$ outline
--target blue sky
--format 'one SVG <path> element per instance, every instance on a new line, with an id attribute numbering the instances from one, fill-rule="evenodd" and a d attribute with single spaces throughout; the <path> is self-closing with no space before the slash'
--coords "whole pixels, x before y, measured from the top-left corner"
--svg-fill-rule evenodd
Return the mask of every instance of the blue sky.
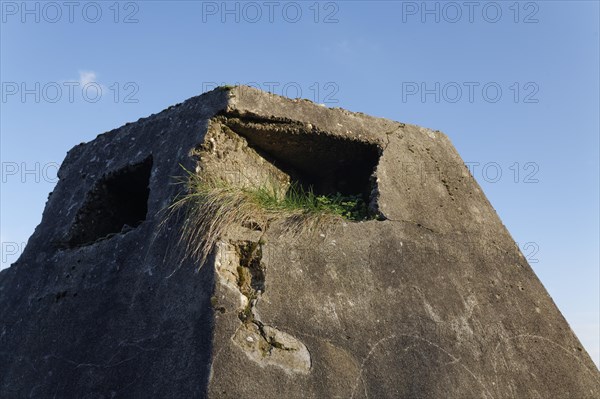
<path id="1" fill-rule="evenodd" d="M 474 2 L 470 9 L 461 2 L 350 1 L 340 2 L 254 2 L 204 2 L 181 1 L 101 2 L 18 2 L 2 1 L 1 50 L 2 107 L 0 120 L 2 171 L 0 218 L 3 268 L 16 260 L 20 248 L 40 221 L 45 202 L 56 181 L 56 169 L 70 147 L 93 138 L 98 134 L 156 112 L 220 84 L 250 84 L 277 93 L 445 131 L 452 140 L 535 271 L 598 365 L 600 361 L 599 188 L 599 7 L 596 1 Z"/>

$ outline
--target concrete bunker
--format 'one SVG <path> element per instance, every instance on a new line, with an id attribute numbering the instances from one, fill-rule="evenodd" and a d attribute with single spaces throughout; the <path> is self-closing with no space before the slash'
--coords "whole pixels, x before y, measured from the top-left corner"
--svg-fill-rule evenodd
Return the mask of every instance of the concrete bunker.
<path id="1" fill-rule="evenodd" d="M 153 161 L 151 155 L 142 162 L 130 165 L 116 171 L 107 174 L 97 181 L 87 195 L 84 203 L 77 214 L 68 239 L 68 245 L 72 247 L 87 245 L 117 233 L 128 231 L 139 226 L 146 218 L 148 206 L 149 188 L 149 182 Z"/>

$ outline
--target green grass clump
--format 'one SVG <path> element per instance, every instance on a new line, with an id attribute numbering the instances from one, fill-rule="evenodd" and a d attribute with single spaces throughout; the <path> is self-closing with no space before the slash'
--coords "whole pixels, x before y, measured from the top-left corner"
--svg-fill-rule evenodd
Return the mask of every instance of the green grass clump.
<path id="1" fill-rule="evenodd" d="M 312 189 L 307 189 L 296 183 L 292 183 L 283 196 L 280 192 L 272 187 L 260 187 L 247 190 L 249 195 L 253 197 L 264 209 L 276 212 L 279 211 L 302 211 L 308 214 L 328 214 L 340 216 L 347 219 L 354 220 L 364 220 L 368 218 L 368 213 L 366 204 L 360 195 L 351 195 L 347 196 L 337 193 L 334 195 L 316 195 Z"/>
<path id="2" fill-rule="evenodd" d="M 338 193 L 334 195 L 316 195 L 312 189 L 306 189 L 297 184 L 285 185 L 273 183 L 257 187 L 243 187 L 235 186 L 217 178 L 190 172 L 186 170 L 188 177 L 180 181 L 187 186 L 185 192 L 176 198 L 175 202 L 168 209 L 168 216 L 178 215 L 183 211 L 183 221 L 181 234 L 179 240 L 185 258 L 195 259 L 201 267 L 217 241 L 233 226 L 253 226 L 264 232 L 271 221 L 281 218 L 285 223 L 287 230 L 298 233 L 320 227 L 331 222 L 335 219 L 364 220 L 368 218 L 367 206 L 361 196 L 345 196 Z"/>

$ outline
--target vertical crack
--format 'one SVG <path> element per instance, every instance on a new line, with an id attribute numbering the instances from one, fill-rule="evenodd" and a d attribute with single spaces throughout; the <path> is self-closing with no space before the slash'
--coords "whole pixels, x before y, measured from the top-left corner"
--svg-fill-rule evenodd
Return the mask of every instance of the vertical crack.
<path id="1" fill-rule="evenodd" d="M 279 367 L 288 373 L 309 373 L 311 366 L 311 358 L 307 348 L 301 341 L 291 335 L 264 323 L 259 319 L 256 310 L 256 306 L 261 296 L 265 291 L 265 282 L 266 268 L 262 261 L 263 249 L 263 243 L 260 239 L 258 242 L 248 241 L 242 241 L 232 242 L 224 247 L 235 248 L 228 254 L 235 254 L 234 258 L 230 257 L 219 262 L 217 266 L 217 273 L 225 285 L 236 289 L 241 296 L 241 305 L 238 311 L 238 317 L 241 322 L 232 339 L 244 352 L 250 359 L 262 365 L 267 364 Z M 235 277 L 235 286 L 230 285 L 231 277 Z"/>

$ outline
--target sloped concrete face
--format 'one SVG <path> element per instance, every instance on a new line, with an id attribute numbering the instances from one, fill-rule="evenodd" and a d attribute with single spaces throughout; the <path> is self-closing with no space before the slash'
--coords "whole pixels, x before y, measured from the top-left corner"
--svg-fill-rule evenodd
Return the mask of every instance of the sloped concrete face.
<path id="1" fill-rule="evenodd" d="M 59 172 L 60 181 L 49 198 L 42 220 L 19 260 L 0 275 L 0 397 L 388 398 L 596 398 L 600 393 L 600 374 L 548 295 L 446 136 L 439 132 L 338 109 L 328 109 L 304 100 L 285 99 L 242 86 L 231 89 L 218 89 L 106 134 L 70 150 Z M 173 184 L 173 176 L 184 176 L 181 166 L 199 173 L 212 173 L 242 187 L 270 180 L 314 186 L 322 194 L 337 191 L 364 196 L 375 219 L 363 222 L 338 221 L 317 231 L 292 235 L 276 221 L 265 232 L 244 225 L 224 235 L 203 267 L 181 258 L 177 245 L 181 220 L 165 221 L 164 211 L 182 188 Z"/>

